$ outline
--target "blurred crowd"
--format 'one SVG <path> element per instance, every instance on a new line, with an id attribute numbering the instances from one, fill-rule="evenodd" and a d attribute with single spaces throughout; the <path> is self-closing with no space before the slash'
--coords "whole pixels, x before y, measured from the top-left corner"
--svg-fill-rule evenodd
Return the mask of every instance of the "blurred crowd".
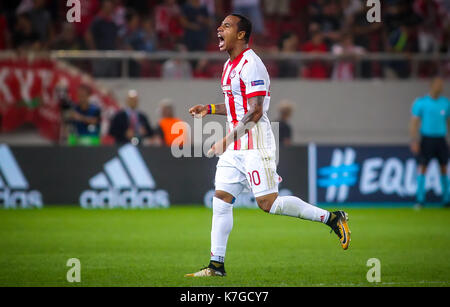
<path id="1" fill-rule="evenodd" d="M 31 50 L 132 50 L 148 52 L 163 51 L 218 51 L 216 28 L 228 13 L 233 12 L 246 15 L 252 20 L 254 27 L 252 47 L 260 51 L 286 53 L 329 53 L 348 56 L 350 60 L 331 63 L 320 61 L 313 61 L 306 64 L 291 60 L 285 60 L 269 66 L 272 77 L 289 78 L 300 77 L 318 79 L 330 78 L 337 79 L 354 79 L 356 67 L 352 58 L 365 53 L 380 52 L 411 54 L 450 53 L 450 2 L 445 0 L 382 0 L 382 23 L 368 23 L 366 16 L 369 8 L 364 0 L 201 0 L 81 0 L 81 23 L 66 23 L 67 1 L 49 0 L 0 1 L 0 49 Z M 213 78 L 220 75 L 223 63 L 209 63 L 204 60 L 189 62 L 178 59 L 174 59 L 164 62 L 129 61 L 129 73 L 131 77 L 198 78 Z M 363 62 L 359 69 L 362 77 L 379 77 L 391 73 L 400 78 L 407 77 L 411 74 L 410 62 L 397 60 L 384 62 L 380 61 Z M 85 69 L 100 77 L 119 75 L 120 64 L 109 61 L 98 61 Z M 437 66 L 424 63 L 419 68 L 419 73 L 424 76 L 436 74 Z"/>

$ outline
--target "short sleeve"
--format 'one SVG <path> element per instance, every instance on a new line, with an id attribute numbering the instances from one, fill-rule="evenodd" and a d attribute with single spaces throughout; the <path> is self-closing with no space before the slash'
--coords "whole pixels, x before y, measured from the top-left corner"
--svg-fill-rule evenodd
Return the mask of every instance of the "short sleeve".
<path id="1" fill-rule="evenodd" d="M 240 74 L 240 78 L 245 86 L 245 93 L 248 99 L 257 96 L 266 96 L 269 90 L 269 77 L 266 69 L 263 65 L 259 65 L 253 61 L 251 62 L 246 62 L 243 67 Z"/>
<path id="2" fill-rule="evenodd" d="M 450 100 L 445 97 L 444 98 L 447 105 L 447 114 L 446 112 L 447 118 L 450 118 Z"/>
<path id="3" fill-rule="evenodd" d="M 423 112 L 422 108 L 422 104 L 420 99 L 416 99 L 412 106 L 412 108 L 411 112 L 413 116 L 417 117 L 421 117 Z"/>

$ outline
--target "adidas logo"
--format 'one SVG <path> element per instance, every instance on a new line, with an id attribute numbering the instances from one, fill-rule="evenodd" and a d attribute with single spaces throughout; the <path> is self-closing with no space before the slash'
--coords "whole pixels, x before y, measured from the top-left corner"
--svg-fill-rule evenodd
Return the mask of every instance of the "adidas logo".
<path id="1" fill-rule="evenodd" d="M 22 171 L 10 149 L 7 145 L 0 145 L 0 207 L 9 208 L 42 208 L 43 204 L 41 193 L 35 190 L 27 191 L 29 189 L 29 185 Z"/>
<path id="2" fill-rule="evenodd" d="M 150 171 L 146 165 L 141 155 L 135 146 L 129 144 L 119 148 L 119 155 L 106 163 L 104 166 L 104 171 L 97 174 L 89 180 L 89 185 L 92 190 L 85 190 L 80 196 L 80 205 L 84 208 L 139 208 L 170 207 L 169 194 L 163 190 L 155 190 L 156 184 L 154 179 Z"/>

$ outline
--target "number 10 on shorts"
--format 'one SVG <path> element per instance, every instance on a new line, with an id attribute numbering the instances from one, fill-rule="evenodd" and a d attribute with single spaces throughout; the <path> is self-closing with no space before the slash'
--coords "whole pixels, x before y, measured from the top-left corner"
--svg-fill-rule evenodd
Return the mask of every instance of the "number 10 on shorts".
<path id="1" fill-rule="evenodd" d="M 255 171 L 251 172 L 253 173 L 248 172 L 250 185 L 253 186 L 259 186 L 261 184 L 261 180 L 260 177 L 259 172 L 255 170 Z"/>

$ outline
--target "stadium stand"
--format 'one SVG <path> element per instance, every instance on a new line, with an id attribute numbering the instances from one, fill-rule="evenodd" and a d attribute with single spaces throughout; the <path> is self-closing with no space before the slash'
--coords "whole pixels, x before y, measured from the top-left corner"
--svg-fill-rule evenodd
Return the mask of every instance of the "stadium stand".
<path id="1" fill-rule="evenodd" d="M 235 11 L 252 14 L 257 25 L 251 46 L 260 52 L 284 54 L 282 41 L 288 35 L 294 35 L 298 38 L 289 51 L 306 52 L 326 52 L 331 54 L 344 39 L 350 40 L 354 46 L 368 53 L 389 52 L 399 54 L 448 54 L 450 41 L 450 6 L 446 0 L 416 1 L 396 0 L 382 1 L 382 13 L 383 23 L 369 23 L 366 18 L 368 8 L 363 0 L 316 0 L 282 1 L 275 9 L 270 1 L 168 0 L 149 0 L 145 1 L 129 0 L 81 0 L 82 22 L 70 25 L 65 21 L 67 9 L 65 1 L 47 0 L 23 0 L 15 2 L 2 2 L 0 10 L 0 50 L 31 48 L 35 50 L 130 50 L 148 53 L 183 50 L 194 51 L 217 51 L 216 27 L 228 12 Z M 360 69 L 362 77 L 381 77 L 391 74 L 401 78 L 410 77 L 412 69 L 408 61 L 380 61 L 363 61 Z M 129 77 L 161 77 L 163 61 L 130 60 Z M 333 64 L 307 63 L 300 72 L 289 76 L 308 78 L 337 78 L 333 71 Z M 94 65 L 78 61 L 76 65 L 98 77 L 118 77 L 118 62 L 99 62 Z M 200 78 L 213 78 L 220 74 L 221 65 L 212 62 L 207 65 L 191 59 L 193 76 Z M 421 61 L 417 67 L 419 77 L 429 77 L 436 73 L 439 65 Z M 283 63 L 278 62 L 270 75 L 283 77 Z M 323 40 L 318 48 L 310 43 L 315 39 Z M 260 9 L 253 15 L 248 3 Z M 96 35 L 100 31 L 105 35 Z"/>

